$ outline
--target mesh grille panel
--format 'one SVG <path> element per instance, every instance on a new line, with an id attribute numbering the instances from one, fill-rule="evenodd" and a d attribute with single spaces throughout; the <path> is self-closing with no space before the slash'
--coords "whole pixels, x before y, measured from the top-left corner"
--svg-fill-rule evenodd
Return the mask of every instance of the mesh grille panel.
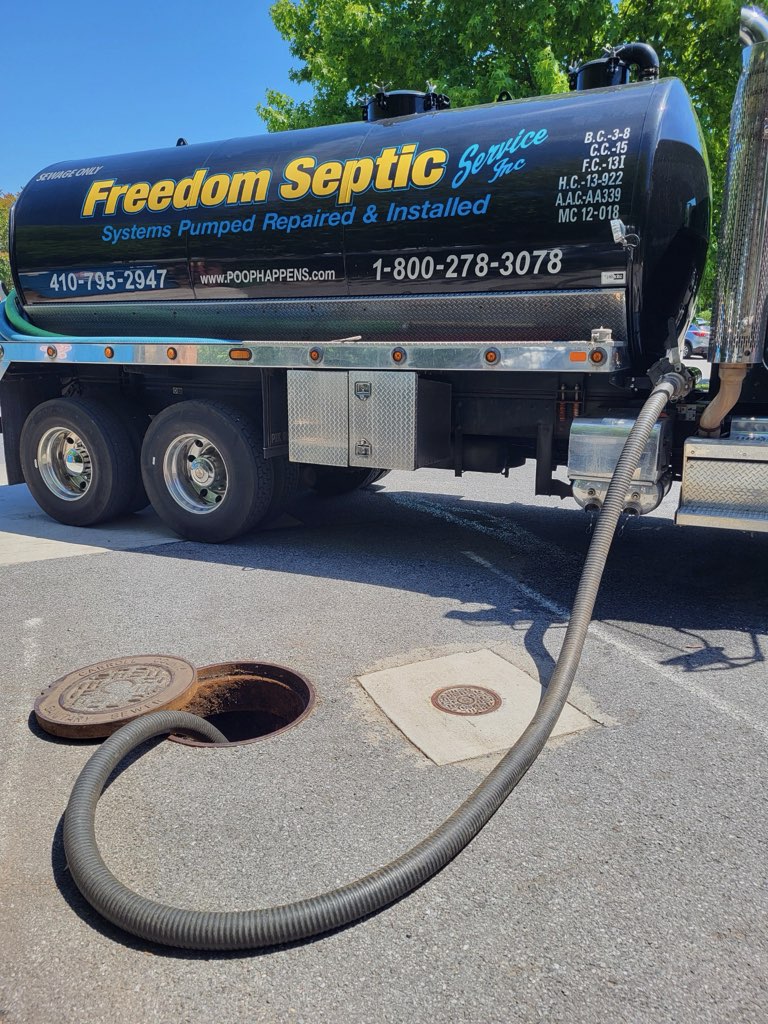
<path id="1" fill-rule="evenodd" d="M 364 298 L 273 300 L 230 300 L 165 303 L 158 302 L 45 304 L 26 308 L 33 323 L 44 329 L 79 336 L 156 336 L 264 340 L 327 341 L 360 334 L 366 341 L 558 341 L 588 340 L 594 327 L 610 327 L 615 340 L 627 340 L 625 291 L 597 290 L 514 293 L 484 293 Z"/>

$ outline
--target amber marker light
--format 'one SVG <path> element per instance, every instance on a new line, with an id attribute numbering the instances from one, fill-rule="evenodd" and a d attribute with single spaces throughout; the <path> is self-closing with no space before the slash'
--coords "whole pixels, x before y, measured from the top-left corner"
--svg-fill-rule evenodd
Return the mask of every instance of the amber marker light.
<path id="1" fill-rule="evenodd" d="M 167 358 L 170 360 L 175 360 L 178 354 L 177 349 L 173 347 L 169 347 L 166 351 Z"/>
<path id="2" fill-rule="evenodd" d="M 583 362 L 587 361 L 587 353 L 584 351 L 572 351 L 569 355 L 569 359 L 573 362 Z"/>
<path id="3" fill-rule="evenodd" d="M 605 361 L 606 357 L 606 352 L 601 348 L 596 348 L 590 352 L 590 356 L 589 357 L 592 362 L 597 365 L 601 364 Z"/>
<path id="4" fill-rule="evenodd" d="M 234 348 L 230 350 L 229 355 L 232 360 L 241 361 L 249 361 L 252 357 L 252 353 L 250 349 L 246 348 Z"/>
<path id="5" fill-rule="evenodd" d="M 401 364 L 405 362 L 407 358 L 407 354 L 405 350 L 399 347 L 392 350 L 391 356 L 392 360 L 397 364 Z"/>
<path id="6" fill-rule="evenodd" d="M 484 355 L 484 359 L 486 363 L 490 365 L 494 365 L 498 363 L 500 358 L 500 354 L 498 350 L 494 348 L 490 348 L 485 351 Z"/>
<path id="7" fill-rule="evenodd" d="M 106 346 L 104 350 L 104 354 L 107 359 L 111 359 L 114 357 L 115 353 L 114 349 L 110 346 Z"/>
<path id="8" fill-rule="evenodd" d="M 56 358 L 57 354 L 57 348 L 49 345 L 46 350 L 48 357 L 52 358 Z"/>
<path id="9" fill-rule="evenodd" d="M 311 361 L 316 363 L 321 361 L 323 357 L 323 349 L 316 347 L 312 347 L 309 352 L 309 357 Z"/>

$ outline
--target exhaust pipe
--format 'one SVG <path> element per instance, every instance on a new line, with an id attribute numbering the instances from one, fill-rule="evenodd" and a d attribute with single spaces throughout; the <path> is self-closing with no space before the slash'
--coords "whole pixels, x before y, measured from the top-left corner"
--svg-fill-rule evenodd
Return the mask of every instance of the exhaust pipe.
<path id="1" fill-rule="evenodd" d="M 749 366 L 762 362 L 768 325 L 768 18 L 759 8 L 741 8 L 740 40 L 744 46 L 743 65 L 732 108 L 728 158 L 711 338 L 708 355 L 711 362 L 720 364 L 720 391 L 701 416 L 698 433 L 704 436 L 719 436 L 723 419 L 737 405 Z"/>
<path id="2" fill-rule="evenodd" d="M 762 361 L 768 318 L 768 17 L 757 8 L 742 8 L 739 38 L 745 46 L 742 71 L 732 107 L 728 161 L 712 331 L 709 354 L 712 363 L 753 365 Z"/>
<path id="3" fill-rule="evenodd" d="M 768 17 L 760 9 L 752 7 L 741 8 L 740 23 L 740 41 L 746 47 L 751 46 L 756 43 L 768 41 Z"/>

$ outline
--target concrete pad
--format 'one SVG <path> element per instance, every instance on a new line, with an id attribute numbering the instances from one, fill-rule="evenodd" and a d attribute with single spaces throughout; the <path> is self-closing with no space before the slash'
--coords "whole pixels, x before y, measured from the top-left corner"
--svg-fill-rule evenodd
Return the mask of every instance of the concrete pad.
<path id="1" fill-rule="evenodd" d="M 512 745 L 527 727 L 540 701 L 541 689 L 540 682 L 488 649 L 475 652 L 455 654 L 359 676 L 360 683 L 381 709 L 409 740 L 434 762 L 441 765 L 504 751 Z M 451 686 L 480 686 L 496 692 L 501 697 L 501 707 L 484 714 L 467 716 L 447 713 L 432 705 L 431 698 L 436 691 Z M 553 738 L 583 730 L 593 724 L 592 719 L 567 703 L 552 734 Z"/>
<path id="2" fill-rule="evenodd" d="M 6 565 L 58 558 L 100 553 L 110 550 L 122 550 L 177 542 L 181 539 L 161 523 L 153 512 L 139 513 L 105 525 L 87 528 L 68 527 L 49 518 L 35 502 L 26 486 L 20 484 L 12 486 L 0 486 L 0 565 Z"/>

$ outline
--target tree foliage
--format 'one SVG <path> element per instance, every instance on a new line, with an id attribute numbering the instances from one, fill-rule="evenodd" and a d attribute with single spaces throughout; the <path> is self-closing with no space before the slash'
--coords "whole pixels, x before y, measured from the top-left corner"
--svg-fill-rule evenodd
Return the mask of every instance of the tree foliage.
<path id="1" fill-rule="evenodd" d="M 623 0 L 618 11 L 622 32 L 651 43 L 658 52 L 664 74 L 681 78 L 693 100 L 706 138 L 712 176 L 713 198 L 713 238 L 700 295 L 700 306 L 711 306 L 717 253 L 717 242 L 724 182 L 731 106 L 741 66 L 738 30 L 740 4 L 727 0 L 669 0 Z"/>
<path id="2" fill-rule="evenodd" d="M 16 194 L 0 191 L 0 280 L 9 290 L 11 285 L 11 275 L 9 257 L 9 246 L 8 233 L 10 210 L 16 198 Z"/>
<path id="3" fill-rule="evenodd" d="M 428 0 L 277 0 L 271 8 L 272 19 L 298 63 L 290 73 L 291 80 L 313 86 L 312 98 L 301 102 L 271 89 L 258 110 L 270 131 L 337 123 L 359 118 L 358 100 L 381 85 L 396 88 L 423 88 L 428 78 L 458 106 L 491 101 L 504 89 L 517 98 L 566 91 L 568 66 L 599 55 L 603 46 L 636 39 L 651 43 L 660 55 L 663 74 L 681 77 L 693 99 L 707 140 L 713 176 L 714 228 L 716 235 L 724 175 L 730 107 L 740 66 L 738 35 L 738 4 L 733 0 L 621 0 L 616 6 L 609 0 Z M 714 261 L 710 258 L 701 297 L 710 299 Z"/>

